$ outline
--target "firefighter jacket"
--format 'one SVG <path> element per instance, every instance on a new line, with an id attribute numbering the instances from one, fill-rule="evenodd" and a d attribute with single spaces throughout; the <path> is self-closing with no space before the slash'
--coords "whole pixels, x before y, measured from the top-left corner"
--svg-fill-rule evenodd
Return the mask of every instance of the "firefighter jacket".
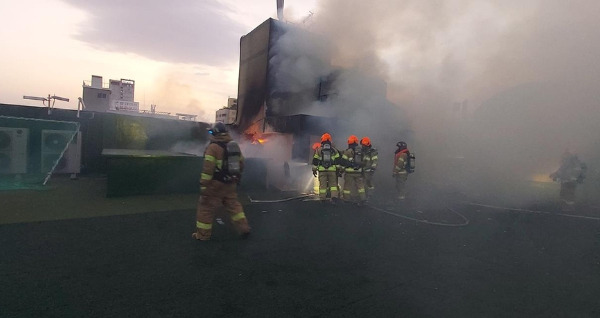
<path id="1" fill-rule="evenodd" d="M 331 150 L 325 149 L 323 144 L 316 149 L 313 158 L 313 163 L 312 161 L 313 166 L 312 171 L 331 171 L 336 172 L 339 164 L 340 156 L 339 152 L 334 146 L 330 144 Z"/>
<path id="2" fill-rule="evenodd" d="M 373 171 L 377 168 L 378 158 L 378 153 L 377 149 L 370 147 L 363 147 L 363 154 L 364 170 L 367 171 Z"/>
<path id="3" fill-rule="evenodd" d="M 408 172 L 406 168 L 408 163 L 408 153 L 409 153 L 408 149 L 404 149 L 395 153 L 394 164 L 393 173 L 394 175 L 399 174 L 407 174 L 407 171 Z"/>
<path id="4" fill-rule="evenodd" d="M 220 182 L 227 183 L 228 181 L 223 178 L 228 176 L 224 171 L 224 167 L 223 167 L 226 151 L 226 146 L 228 142 L 233 141 L 229 134 L 217 136 L 211 136 L 210 143 L 205 150 L 203 167 L 200 180 L 201 190 L 207 190 L 205 189 L 215 182 Z M 244 158 L 240 154 L 240 171 L 243 171 Z M 237 180 L 239 183 L 239 175 Z"/>
<path id="5" fill-rule="evenodd" d="M 360 152 L 355 148 L 351 147 L 346 149 L 342 155 L 341 164 L 343 168 L 345 173 L 362 173 L 364 165 L 364 155 L 360 150 Z"/>

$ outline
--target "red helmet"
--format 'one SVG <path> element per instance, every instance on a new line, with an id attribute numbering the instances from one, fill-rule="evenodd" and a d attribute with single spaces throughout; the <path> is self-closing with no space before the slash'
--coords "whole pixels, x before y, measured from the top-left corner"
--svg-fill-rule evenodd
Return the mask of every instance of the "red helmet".
<path id="1" fill-rule="evenodd" d="M 359 140 L 358 139 L 355 135 L 351 135 L 348 139 L 348 143 L 349 145 L 352 144 L 358 144 Z"/>
<path id="2" fill-rule="evenodd" d="M 321 143 L 328 141 L 331 142 L 332 140 L 331 135 L 328 133 L 324 133 L 321 137 Z"/>
<path id="3" fill-rule="evenodd" d="M 369 137 L 363 137 L 361 140 L 361 145 L 365 146 L 366 147 L 370 147 L 371 145 L 371 143 Z"/>
<path id="4" fill-rule="evenodd" d="M 314 143 L 312 146 L 312 149 L 315 150 L 317 150 L 320 146 L 321 144 L 317 142 L 318 143 Z"/>

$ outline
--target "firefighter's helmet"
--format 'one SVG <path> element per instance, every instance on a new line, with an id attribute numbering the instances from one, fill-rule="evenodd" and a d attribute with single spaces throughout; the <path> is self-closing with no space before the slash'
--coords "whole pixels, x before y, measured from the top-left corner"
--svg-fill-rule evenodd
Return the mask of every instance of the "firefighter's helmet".
<path id="1" fill-rule="evenodd" d="M 397 143 L 396 146 L 400 149 L 406 149 L 407 147 L 407 143 L 403 141 L 401 141 Z"/>
<path id="2" fill-rule="evenodd" d="M 315 150 L 317 150 L 320 146 L 321 144 L 317 142 L 318 143 L 314 143 L 312 146 L 312 149 Z"/>
<path id="3" fill-rule="evenodd" d="M 368 137 L 363 137 L 360 142 L 362 146 L 368 147 L 372 147 L 371 146 L 370 138 Z"/>
<path id="4" fill-rule="evenodd" d="M 355 135 L 351 135 L 350 137 L 349 135 L 348 141 L 348 145 L 357 144 L 358 144 L 359 140 L 358 139 Z"/>
<path id="5" fill-rule="evenodd" d="M 210 134 L 215 136 L 220 135 L 226 134 L 228 131 L 226 125 L 220 122 L 218 122 L 214 124 L 208 131 Z"/>
<path id="6" fill-rule="evenodd" d="M 332 140 L 331 135 L 328 133 L 324 133 L 321 137 L 321 143 L 326 142 L 326 141 L 331 142 Z"/>

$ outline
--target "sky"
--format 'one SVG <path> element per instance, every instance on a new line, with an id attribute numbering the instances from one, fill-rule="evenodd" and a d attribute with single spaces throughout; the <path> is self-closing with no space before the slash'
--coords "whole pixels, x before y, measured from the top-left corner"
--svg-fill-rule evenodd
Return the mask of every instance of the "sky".
<path id="1" fill-rule="evenodd" d="M 237 93 L 240 37 L 249 32 L 269 17 L 276 18 L 276 0 L 237 1 L 233 0 L 182 0 L 178 1 L 146 0 L 121 1 L 111 0 L 96 2 L 81 0 L 0 0 L 0 19 L 4 25 L 0 32 L 3 43 L 0 53 L 0 103 L 41 106 L 41 102 L 22 99 L 23 95 L 38 96 L 56 95 L 69 98 L 70 102 L 57 102 L 55 107 L 77 109 L 77 98 L 82 96 L 82 81 L 90 81 L 92 75 L 102 76 L 105 83 L 110 79 L 131 79 L 136 81 L 135 100 L 140 103 L 140 109 L 149 109 L 151 104 L 157 104 L 157 111 L 196 114 L 201 121 L 214 121 L 214 112 L 226 104 L 228 97 L 235 97 Z M 301 21 L 314 9 L 316 0 L 287 0 L 285 14 L 290 21 Z"/>

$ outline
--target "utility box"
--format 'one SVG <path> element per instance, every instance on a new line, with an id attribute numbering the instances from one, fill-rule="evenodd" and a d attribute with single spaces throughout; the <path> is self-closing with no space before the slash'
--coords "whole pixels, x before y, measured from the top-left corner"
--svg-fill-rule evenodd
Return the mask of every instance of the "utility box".
<path id="1" fill-rule="evenodd" d="M 29 129 L 24 128 L 0 127 L 0 174 L 22 174 L 27 172 L 28 141 L 29 139 Z"/>

